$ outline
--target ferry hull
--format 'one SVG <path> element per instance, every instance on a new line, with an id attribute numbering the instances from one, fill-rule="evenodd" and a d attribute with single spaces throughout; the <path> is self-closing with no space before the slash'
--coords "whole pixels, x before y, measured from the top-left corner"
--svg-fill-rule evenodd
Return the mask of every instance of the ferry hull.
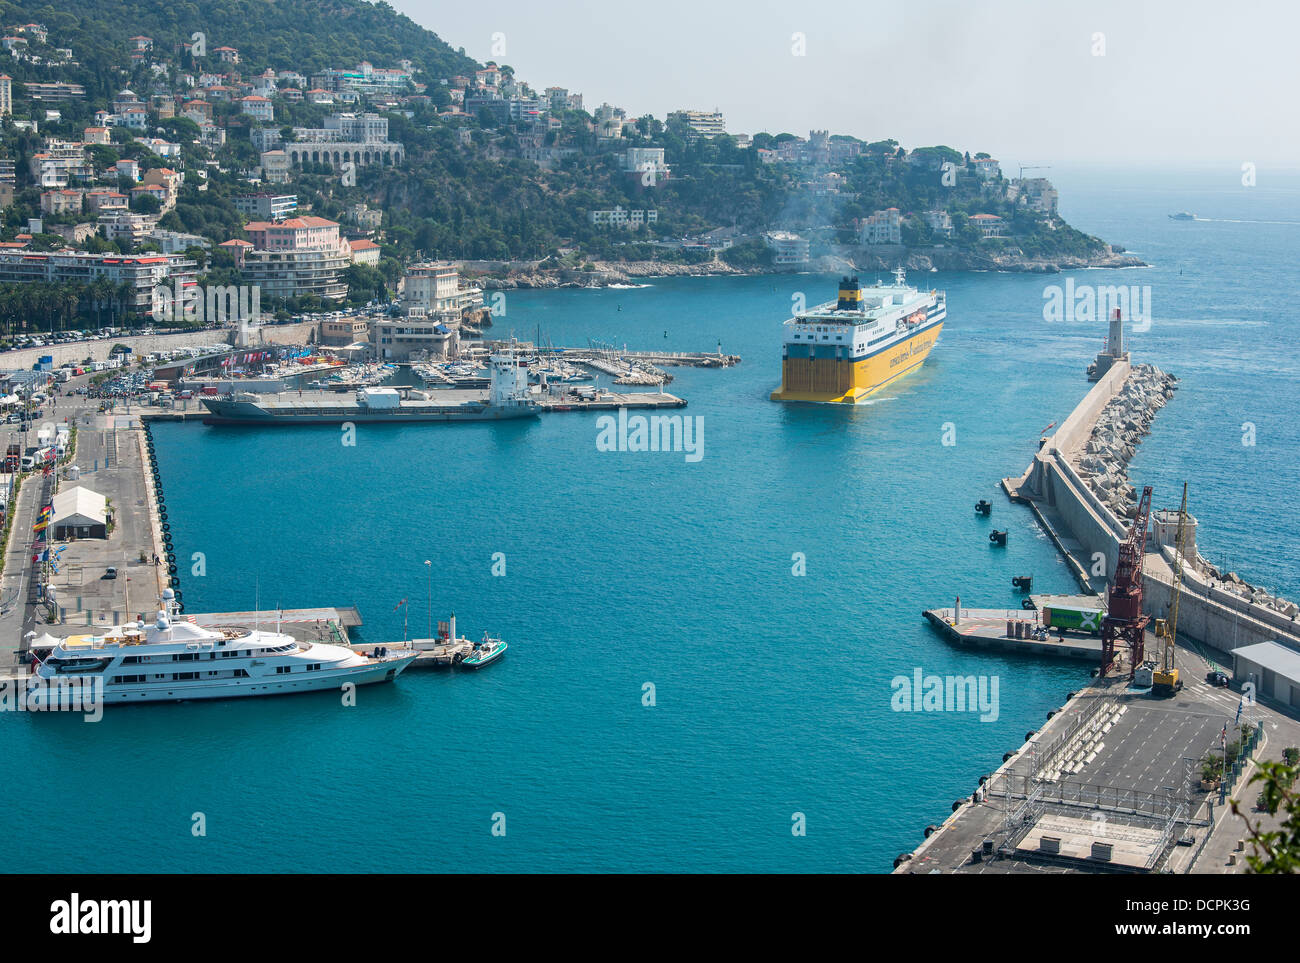
<path id="1" fill-rule="evenodd" d="M 782 385 L 769 396 L 773 401 L 851 404 L 860 403 L 922 365 L 938 338 L 944 322 L 940 320 L 921 329 L 909 338 L 901 340 L 878 352 L 863 358 L 838 360 L 825 358 L 784 358 L 782 364 Z"/>

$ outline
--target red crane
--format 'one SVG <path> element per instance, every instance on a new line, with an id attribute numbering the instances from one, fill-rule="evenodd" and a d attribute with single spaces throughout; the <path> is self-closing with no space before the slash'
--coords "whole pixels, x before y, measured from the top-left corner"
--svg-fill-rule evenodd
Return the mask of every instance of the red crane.
<path id="1" fill-rule="evenodd" d="M 1119 547 L 1116 569 L 1109 590 L 1107 613 L 1102 624 L 1102 655 L 1101 674 L 1105 675 L 1112 667 L 1122 646 L 1130 652 L 1130 681 L 1144 658 L 1144 634 L 1150 620 L 1143 612 L 1143 562 L 1152 490 L 1151 486 L 1145 486 L 1134 521 L 1126 539 Z"/>

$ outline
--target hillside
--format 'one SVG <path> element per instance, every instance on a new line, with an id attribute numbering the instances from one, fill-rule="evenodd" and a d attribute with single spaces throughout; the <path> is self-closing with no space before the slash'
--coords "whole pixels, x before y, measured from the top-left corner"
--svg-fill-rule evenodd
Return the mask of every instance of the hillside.
<path id="1" fill-rule="evenodd" d="M 23 56 L 0 54 L 0 67 L 14 78 L 14 119 L 39 125 L 39 133 L 5 122 L 2 149 L 18 173 L 13 202 L 5 211 L 5 240 L 12 239 L 42 207 L 33 162 L 51 140 L 72 144 L 128 90 L 143 102 L 134 131 L 110 118 L 111 141 L 85 147 L 94 174 L 78 184 L 134 189 L 113 172 L 118 161 L 136 160 L 141 171 L 174 166 L 187 175 L 157 227 L 205 237 L 216 250 L 192 255 L 227 283 L 240 280 L 233 261 L 217 246 L 244 233 L 234 198 L 263 188 L 264 134 L 290 139 L 319 128 L 339 109 L 383 115 L 388 140 L 402 144 L 406 158 L 396 166 L 364 166 L 347 185 L 333 167 L 309 161 L 295 167 L 280 190 L 297 194 L 300 209 L 350 225 L 361 204 L 382 212 L 382 224 L 364 231 L 380 243 L 383 258 L 375 268 L 358 266 L 349 279 L 355 298 L 380 295 L 414 258 L 496 261 L 500 272 L 597 280 L 614 263 L 642 273 L 652 269 L 765 271 L 775 267 L 765 234 L 788 230 L 805 239 L 814 264 L 1051 271 L 1076 266 L 1141 263 L 1066 224 L 1055 211 L 1055 192 L 1047 182 L 1008 181 L 990 156 L 941 146 L 906 149 L 890 139 L 871 142 L 827 132 L 704 136 L 683 118 L 630 117 L 608 104 L 539 94 L 550 78 L 536 78 L 535 88 L 504 64 L 487 70 L 388 5 L 351 0 L 222 0 L 201 4 L 137 0 L 58 0 L 33 6 L 0 0 L 1 22 L 30 40 Z M 363 62 L 402 77 L 400 84 L 327 105 L 309 97 L 318 75 L 342 76 Z M 80 83 L 86 96 L 47 101 L 31 97 L 27 83 Z M 266 116 L 254 117 L 240 102 L 270 70 Z M 90 251 L 147 249 L 129 239 L 95 236 L 76 242 Z M 658 176 L 646 179 L 630 158 L 662 150 Z M 614 210 L 646 216 L 637 226 L 597 223 L 596 215 Z M 46 211 L 48 228 L 71 228 L 94 216 Z M 207 48 L 199 58 L 186 46 L 200 30 Z M 172 153 L 160 157 L 142 138 L 170 143 Z M 196 96 L 206 99 L 207 118 L 188 112 Z M 132 210 L 150 214 L 150 199 L 132 197 Z M 31 22 L 46 26 L 47 41 L 24 30 Z M 57 247 L 65 242 L 43 234 L 33 244 Z M 222 47 L 238 48 L 237 62 L 217 56 Z"/>
<path id="2" fill-rule="evenodd" d="M 189 44 L 194 33 L 203 32 L 210 50 L 222 45 L 237 47 L 244 63 L 314 70 L 367 60 L 380 65 L 408 59 L 427 74 L 440 77 L 476 70 L 477 64 L 386 3 L 368 3 L 361 0 L 204 0 L 200 3 L 153 0 L 57 0 L 36 4 L 1 1 L 0 21 L 7 25 L 32 21 L 44 24 L 60 46 L 70 46 L 84 70 L 69 69 L 69 74 L 82 74 L 89 90 L 98 89 L 122 64 L 129 39 L 140 34 L 153 39 L 155 51 L 171 52 L 180 44 Z"/>

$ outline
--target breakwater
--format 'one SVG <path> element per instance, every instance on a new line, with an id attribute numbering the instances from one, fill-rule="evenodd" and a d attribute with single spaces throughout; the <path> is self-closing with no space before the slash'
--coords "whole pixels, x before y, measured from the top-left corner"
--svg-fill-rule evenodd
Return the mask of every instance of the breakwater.
<path id="1" fill-rule="evenodd" d="M 1137 490 L 1128 480 L 1128 463 L 1156 416 L 1174 395 L 1176 378 L 1152 365 L 1133 365 L 1121 359 L 1098 381 L 1052 436 L 1044 438 L 1028 469 L 1018 478 L 1003 478 L 1002 486 L 1012 500 L 1031 505 L 1076 574 L 1090 573 L 1098 584 L 1114 571 L 1120 547 L 1135 513 Z M 1250 585 L 1234 573 L 1222 573 L 1196 552 L 1194 534 L 1184 562 L 1178 629 L 1181 635 L 1221 653 L 1256 642 L 1275 641 L 1300 651 L 1300 608 Z M 1171 604 L 1175 554 L 1172 526 L 1153 526 L 1144 563 L 1146 612 L 1154 617 L 1166 617 Z M 1157 499 L 1171 499 L 1173 492 L 1157 493 Z"/>
<path id="2" fill-rule="evenodd" d="M 1129 483 L 1127 469 L 1137 447 L 1148 433 L 1156 415 L 1173 396 L 1177 379 L 1152 365 L 1131 366 L 1128 377 L 1101 410 L 1081 451 L 1066 454 L 1086 485 L 1115 514 L 1126 519 L 1135 518 L 1138 499 L 1136 489 Z"/>

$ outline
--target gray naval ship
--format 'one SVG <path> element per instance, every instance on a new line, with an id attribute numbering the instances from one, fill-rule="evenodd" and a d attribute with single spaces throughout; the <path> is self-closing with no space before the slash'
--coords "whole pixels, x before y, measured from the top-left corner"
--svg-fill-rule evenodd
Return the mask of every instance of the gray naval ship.
<path id="1" fill-rule="evenodd" d="M 308 398 L 237 392 L 224 396 L 201 398 L 202 403 L 208 410 L 202 421 L 209 425 L 253 425 L 435 422 L 504 420 L 539 416 L 541 405 L 530 392 L 526 367 L 513 350 L 491 355 L 489 359 L 490 380 L 487 391 L 443 389 L 427 392 L 409 391 L 404 399 L 398 389 L 369 387 L 358 389 L 354 401 L 348 402 L 336 395 Z"/>

